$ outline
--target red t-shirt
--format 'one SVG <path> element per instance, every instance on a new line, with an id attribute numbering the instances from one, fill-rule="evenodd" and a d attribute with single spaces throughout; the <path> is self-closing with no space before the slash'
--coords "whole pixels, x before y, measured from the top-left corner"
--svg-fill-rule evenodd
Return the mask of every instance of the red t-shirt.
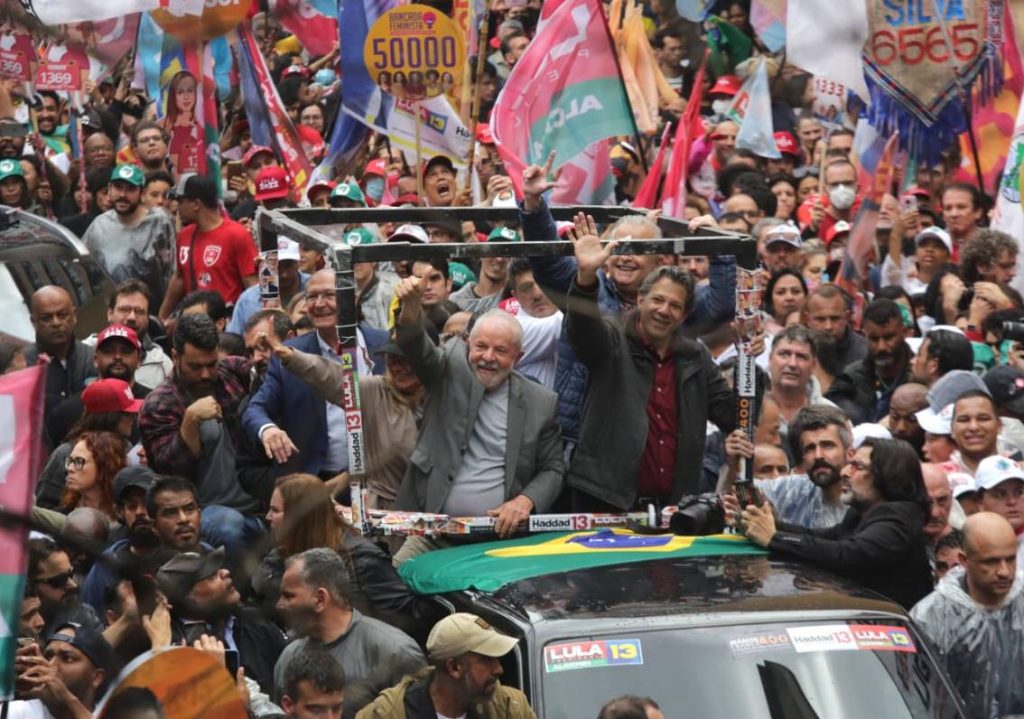
<path id="1" fill-rule="evenodd" d="M 666 359 L 659 358 L 655 355 L 655 375 L 646 410 L 648 422 L 648 431 L 640 466 L 638 492 L 640 496 L 661 496 L 670 494 L 675 474 L 678 437 L 678 404 L 676 390 L 675 356 L 670 354 Z"/>
<path id="2" fill-rule="evenodd" d="M 244 289 L 243 278 L 256 275 L 255 261 L 256 249 L 250 233 L 241 224 L 225 218 L 221 225 L 209 232 L 199 232 L 195 223 L 184 228 L 178 233 L 177 244 L 176 266 L 184 282 L 186 293 L 196 290 L 212 290 L 218 292 L 227 304 L 233 304 Z"/>

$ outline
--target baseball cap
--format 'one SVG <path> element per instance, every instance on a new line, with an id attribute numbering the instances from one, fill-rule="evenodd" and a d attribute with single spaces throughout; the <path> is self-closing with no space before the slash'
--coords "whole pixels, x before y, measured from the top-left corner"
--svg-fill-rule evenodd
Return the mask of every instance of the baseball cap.
<path id="1" fill-rule="evenodd" d="M 95 380 L 82 391 L 81 398 L 84 406 L 85 414 L 94 414 L 118 412 L 135 414 L 139 412 L 144 400 L 135 398 L 129 384 L 123 380 L 112 378 Z"/>
<path id="2" fill-rule="evenodd" d="M 297 262 L 301 260 L 299 243 L 286 236 L 278 236 L 277 245 L 278 261 L 295 261 Z"/>
<path id="3" fill-rule="evenodd" d="M 425 162 L 423 169 L 423 176 L 425 177 L 432 168 L 437 165 L 444 165 L 450 172 L 455 173 L 454 165 L 451 159 L 444 155 L 436 155 Z"/>
<path id="4" fill-rule="evenodd" d="M 973 477 L 964 472 L 957 471 L 946 472 L 954 498 L 957 499 L 963 495 L 976 493 L 978 491 Z"/>
<path id="5" fill-rule="evenodd" d="M 308 78 L 310 75 L 310 70 L 306 66 L 293 64 L 283 70 L 281 76 L 282 78 L 292 76 L 300 76 Z"/>
<path id="6" fill-rule="evenodd" d="M 1009 365 L 997 367 L 986 372 L 982 379 L 996 404 L 1000 407 L 1008 410 L 1016 414 L 1024 413 L 1024 371 Z"/>
<path id="7" fill-rule="evenodd" d="M 783 131 L 775 132 L 773 136 L 777 147 L 780 153 L 796 157 L 800 155 L 799 147 L 795 138 L 791 133 Z"/>
<path id="8" fill-rule="evenodd" d="M 507 242 L 518 242 L 522 241 L 520 234 L 514 229 L 506 227 L 500 227 L 492 230 L 488 236 L 486 241 Z"/>
<path id="9" fill-rule="evenodd" d="M 929 200 L 931 196 L 929 191 L 915 184 L 907 188 L 904 194 L 914 196 L 920 199 Z"/>
<path id="10" fill-rule="evenodd" d="M 739 77 L 734 75 L 723 75 L 717 79 L 708 92 L 709 95 L 713 95 L 718 94 L 732 96 L 736 95 L 739 91 L 741 85 Z"/>
<path id="11" fill-rule="evenodd" d="M 218 198 L 216 185 L 206 177 L 189 172 L 181 177 L 177 186 L 174 191 L 174 197 L 180 199 L 198 200 L 207 206 L 211 207 L 216 205 Z"/>
<path id="12" fill-rule="evenodd" d="M 112 492 L 114 501 L 119 503 L 123 492 L 132 487 L 139 488 L 147 492 L 157 482 L 157 476 L 149 467 L 141 465 L 132 465 L 123 468 L 116 473 L 112 485 Z"/>
<path id="13" fill-rule="evenodd" d="M 426 646 L 430 660 L 439 661 L 456 657 L 471 652 L 494 658 L 502 657 L 510 652 L 518 643 L 517 639 L 497 632 L 485 619 L 473 614 L 460 612 L 448 616 L 440 620 L 429 633 Z"/>
<path id="14" fill-rule="evenodd" d="M 276 156 L 270 147 L 259 145 L 254 145 L 243 155 L 243 166 L 247 168 L 253 159 L 260 154 L 265 153 L 270 155 L 275 158 Z"/>
<path id="15" fill-rule="evenodd" d="M 364 176 L 369 175 L 374 175 L 383 177 L 386 176 L 386 162 L 381 158 L 377 158 L 368 162 L 363 172 Z"/>
<path id="16" fill-rule="evenodd" d="M 327 189 L 333 191 L 336 185 L 332 180 L 321 180 L 316 182 L 315 182 L 308 187 L 306 193 L 307 198 L 311 198 L 313 191 L 319 189 Z"/>
<path id="17" fill-rule="evenodd" d="M 929 406 L 915 413 L 915 416 L 921 428 L 927 433 L 935 435 L 951 435 L 951 429 L 952 417 L 954 405 L 950 404 L 937 412 Z"/>
<path id="18" fill-rule="evenodd" d="M 131 344 L 137 351 L 141 352 L 142 347 L 135 330 L 129 327 L 119 324 L 113 324 L 108 326 L 99 332 L 95 347 L 99 347 L 110 338 L 120 338 L 125 340 Z"/>
<path id="19" fill-rule="evenodd" d="M 765 235 L 765 246 L 777 242 L 784 242 L 796 248 L 802 248 L 802 242 L 800 230 L 792 224 L 784 223 L 771 228 Z"/>
<path id="20" fill-rule="evenodd" d="M 210 552 L 204 554 L 197 552 L 185 552 L 174 557 L 161 566 L 155 577 L 157 585 L 164 594 L 173 599 L 181 599 L 187 596 L 197 582 L 211 576 L 225 566 L 225 550 L 223 546 Z"/>
<path id="21" fill-rule="evenodd" d="M 420 204 L 420 197 L 415 193 L 406 193 L 397 197 L 392 205 L 396 207 L 409 206 L 414 206 L 418 207 Z"/>
<path id="22" fill-rule="evenodd" d="M 131 164 L 122 164 L 115 167 L 112 172 L 110 178 L 110 182 L 120 181 L 128 183 L 141 188 L 145 182 L 145 177 L 141 169 L 135 165 Z"/>
<path id="23" fill-rule="evenodd" d="M 287 172 L 279 166 L 267 166 L 260 169 L 255 179 L 256 191 L 254 196 L 257 201 L 287 198 L 289 192 L 289 186 Z"/>
<path id="24" fill-rule="evenodd" d="M 379 352 L 383 354 L 399 357 L 405 357 L 405 355 L 401 348 L 395 342 L 388 342 L 380 348 Z"/>
<path id="25" fill-rule="evenodd" d="M 940 240 L 948 252 L 952 253 L 953 249 L 950 235 L 944 229 L 937 227 L 930 227 L 923 230 L 916 235 L 914 239 L 916 246 L 920 245 L 926 238 L 934 238 Z"/>
<path id="26" fill-rule="evenodd" d="M 345 244 L 350 246 L 375 244 L 376 240 L 372 232 L 364 227 L 357 227 L 343 234 L 342 240 Z"/>
<path id="27" fill-rule="evenodd" d="M 951 370 L 941 377 L 931 388 L 926 395 L 931 409 L 937 412 L 946 406 L 954 404 L 962 395 L 972 391 L 980 391 L 987 395 L 991 396 L 991 392 L 983 380 L 972 372 L 967 370 Z"/>
<path id="28" fill-rule="evenodd" d="M 343 182 L 336 185 L 331 194 L 331 200 L 338 199 L 345 199 L 358 202 L 365 206 L 366 202 L 365 195 L 356 183 Z"/>
<path id="29" fill-rule="evenodd" d="M 88 626 L 82 623 L 74 621 L 64 621 L 56 625 L 46 639 L 47 644 L 52 641 L 59 641 L 67 643 L 82 652 L 92 663 L 96 668 L 111 669 L 114 664 L 114 652 L 111 646 L 103 636 L 98 626 Z"/>
<path id="30" fill-rule="evenodd" d="M 842 234 L 849 234 L 851 230 L 851 226 L 848 222 L 840 220 L 833 225 L 825 234 L 824 238 L 827 245 L 831 244 L 835 238 Z"/>
<path id="31" fill-rule="evenodd" d="M 980 461 L 974 476 L 975 485 L 978 490 L 990 490 L 1002 482 L 1012 479 L 1016 479 L 1024 482 L 1024 470 L 1015 462 L 1005 457 L 998 455 L 992 455 Z"/>
<path id="32" fill-rule="evenodd" d="M 482 144 L 486 144 L 490 145 L 495 144 L 495 140 L 491 131 L 489 123 L 481 122 L 475 126 L 475 139 Z"/>
<path id="33" fill-rule="evenodd" d="M 461 262 L 449 262 L 449 276 L 451 280 L 453 288 L 457 289 L 471 282 L 475 282 L 477 278 L 474 272 L 468 266 Z"/>
<path id="34" fill-rule="evenodd" d="M 11 159 L 5 159 L 0 162 L 0 181 L 9 177 L 20 177 L 24 178 L 24 172 L 19 161 Z"/>
<path id="35" fill-rule="evenodd" d="M 881 425 L 876 423 L 862 423 L 853 427 L 853 439 L 852 448 L 857 449 L 861 447 L 867 439 L 871 438 L 884 439 L 892 439 L 891 433 L 888 429 Z"/>
<path id="36" fill-rule="evenodd" d="M 425 244 L 429 243 L 429 238 L 424 229 L 418 225 L 410 224 L 406 224 L 398 227 L 392 235 L 388 237 L 387 242 L 399 241 Z"/>

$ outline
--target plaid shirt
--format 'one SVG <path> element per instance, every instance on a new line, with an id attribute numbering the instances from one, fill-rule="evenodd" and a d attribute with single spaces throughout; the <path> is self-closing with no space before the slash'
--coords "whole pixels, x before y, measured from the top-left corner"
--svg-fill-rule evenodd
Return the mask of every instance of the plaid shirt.
<path id="1" fill-rule="evenodd" d="M 139 429 L 150 467 L 157 473 L 177 475 L 194 480 L 198 462 L 182 438 L 180 432 L 186 409 L 193 400 L 188 399 L 176 381 L 176 373 L 148 394 L 139 414 Z M 224 420 L 235 448 L 242 446 L 244 436 L 240 420 L 239 405 L 248 393 L 251 364 L 249 360 L 238 357 L 228 357 L 220 362 L 218 368 L 218 379 L 213 394 L 222 409 Z"/>

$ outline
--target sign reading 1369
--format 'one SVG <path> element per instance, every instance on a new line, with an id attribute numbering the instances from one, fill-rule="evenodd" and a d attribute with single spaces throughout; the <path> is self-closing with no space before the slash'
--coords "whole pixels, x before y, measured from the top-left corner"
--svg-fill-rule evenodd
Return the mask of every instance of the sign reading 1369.
<path id="1" fill-rule="evenodd" d="M 413 101 L 451 92 L 462 72 L 465 52 L 465 42 L 461 32 L 451 18 L 426 5 L 410 4 L 397 7 L 380 16 L 370 29 L 364 45 L 365 63 L 372 79 L 383 89 L 401 99 Z"/>

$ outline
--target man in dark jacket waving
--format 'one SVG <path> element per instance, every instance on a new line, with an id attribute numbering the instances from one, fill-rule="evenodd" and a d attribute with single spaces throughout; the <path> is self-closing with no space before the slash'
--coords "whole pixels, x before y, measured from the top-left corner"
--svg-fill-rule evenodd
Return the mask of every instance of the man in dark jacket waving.
<path id="1" fill-rule="evenodd" d="M 842 470 L 843 500 L 851 509 L 841 523 L 830 528 L 817 530 L 776 522 L 770 505 L 746 507 L 742 513 L 744 534 L 754 542 L 775 552 L 800 558 L 851 579 L 892 599 L 908 610 L 932 590 L 932 578 L 926 551 L 926 540 L 922 530 L 929 513 L 929 499 L 923 481 L 919 456 L 906 441 L 868 438 Z M 726 506 L 735 509 L 735 499 L 731 497 Z"/>
<path id="2" fill-rule="evenodd" d="M 626 511 L 652 503 L 660 507 L 698 490 L 708 418 L 728 434 L 735 426 L 735 401 L 732 393 L 704 347 L 680 336 L 678 330 L 694 303 L 694 278 L 675 266 L 660 266 L 649 273 L 640 287 L 636 310 L 619 319 L 603 319 L 598 309 L 598 272 L 619 243 L 614 240 L 602 246 L 593 218 L 578 214 L 572 236 L 578 270 L 568 294 L 566 331 L 575 354 L 588 368 L 590 376 L 580 440 L 568 474 L 568 485 L 572 488 L 574 511 Z"/>

